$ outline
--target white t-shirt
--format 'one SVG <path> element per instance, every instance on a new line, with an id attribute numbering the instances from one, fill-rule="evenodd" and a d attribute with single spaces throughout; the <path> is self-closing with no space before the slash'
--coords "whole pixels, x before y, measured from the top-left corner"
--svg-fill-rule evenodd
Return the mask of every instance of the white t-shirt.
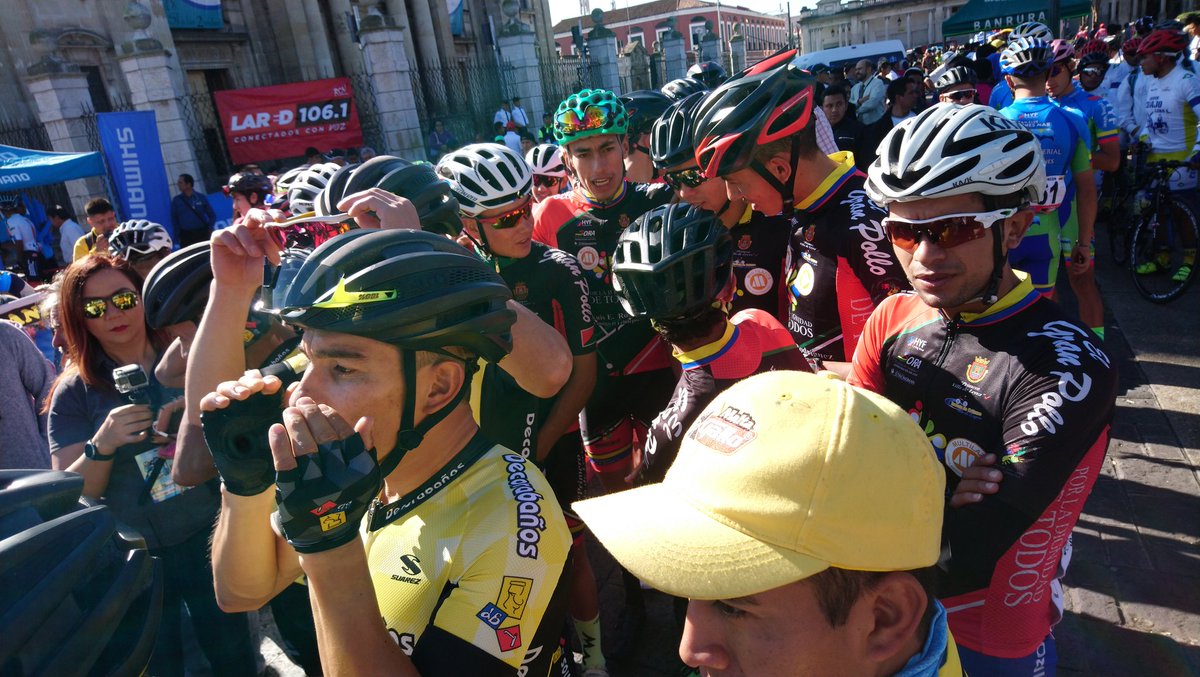
<path id="1" fill-rule="evenodd" d="M 36 232 L 33 223 L 25 216 L 18 214 L 14 214 L 7 219 L 7 225 L 10 238 L 15 241 L 18 240 L 22 241 L 23 250 L 27 252 L 38 250 L 38 245 L 36 237 Z"/>
<path id="2" fill-rule="evenodd" d="M 72 219 L 67 219 L 63 223 L 60 229 L 60 246 L 62 255 L 64 262 L 69 264 L 73 261 L 74 253 L 74 245 L 85 233 L 84 229 L 76 222 Z"/>
<path id="3" fill-rule="evenodd" d="M 501 108 L 495 114 L 493 120 L 493 124 L 500 123 L 506 126 L 512 119 L 511 113 Z"/>

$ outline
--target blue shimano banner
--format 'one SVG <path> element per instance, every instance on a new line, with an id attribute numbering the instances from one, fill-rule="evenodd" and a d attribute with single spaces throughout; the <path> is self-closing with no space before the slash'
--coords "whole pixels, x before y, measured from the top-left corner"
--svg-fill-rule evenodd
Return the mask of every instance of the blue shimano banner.
<path id="1" fill-rule="evenodd" d="M 146 219 L 162 224 L 170 230 L 170 185 L 167 180 L 156 124 L 155 114 L 151 111 L 98 113 L 97 120 L 101 145 L 117 195 L 119 213 L 123 220 Z"/>
<path id="2" fill-rule="evenodd" d="M 224 24 L 220 0 L 162 0 L 169 27 L 173 28 L 196 29 L 219 29 L 224 28 Z"/>

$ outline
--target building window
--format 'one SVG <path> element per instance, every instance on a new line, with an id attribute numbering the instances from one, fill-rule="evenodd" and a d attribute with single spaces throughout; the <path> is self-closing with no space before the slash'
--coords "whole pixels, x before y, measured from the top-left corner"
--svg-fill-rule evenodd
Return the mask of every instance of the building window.
<path id="1" fill-rule="evenodd" d="M 699 46 L 701 39 L 705 32 L 705 18 L 701 16 L 692 18 L 690 22 L 689 29 L 691 40 L 690 48 L 695 49 Z"/>
<path id="2" fill-rule="evenodd" d="M 664 27 L 656 29 L 656 46 L 662 43 L 663 37 L 670 29 Z"/>
<path id="3" fill-rule="evenodd" d="M 629 40 L 631 44 L 635 40 L 642 42 L 644 48 L 645 47 L 644 36 L 644 30 L 640 27 L 635 27 L 629 31 Z"/>

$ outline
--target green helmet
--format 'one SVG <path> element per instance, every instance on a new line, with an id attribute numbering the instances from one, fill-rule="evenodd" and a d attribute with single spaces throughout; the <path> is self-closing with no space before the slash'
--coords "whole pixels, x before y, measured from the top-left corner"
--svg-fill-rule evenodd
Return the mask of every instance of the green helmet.
<path id="1" fill-rule="evenodd" d="M 559 144 L 564 145 L 592 136 L 612 134 L 621 135 L 626 134 L 628 117 L 624 106 L 612 91 L 601 89 L 585 89 L 571 95 L 561 102 L 554 116 L 553 131 L 555 139 Z"/>

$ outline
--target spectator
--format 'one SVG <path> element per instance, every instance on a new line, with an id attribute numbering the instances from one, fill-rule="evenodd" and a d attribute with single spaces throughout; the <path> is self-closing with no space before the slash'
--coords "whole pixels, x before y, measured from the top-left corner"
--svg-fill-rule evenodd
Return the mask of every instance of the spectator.
<path id="1" fill-rule="evenodd" d="M 888 81 L 894 81 L 901 76 L 893 69 L 890 61 L 885 57 L 881 57 L 878 62 L 878 67 L 879 77 L 886 79 Z"/>
<path id="2" fill-rule="evenodd" d="M 360 162 L 365 162 L 377 156 L 375 149 L 367 146 L 364 146 L 359 149 L 359 156 Z"/>
<path id="3" fill-rule="evenodd" d="M 856 107 L 857 119 L 864 125 L 871 125 L 883 116 L 885 104 L 884 100 L 886 91 L 885 79 L 881 78 L 875 71 L 875 67 L 867 58 L 856 63 L 855 70 L 861 81 L 851 89 L 851 98 Z"/>
<path id="4" fill-rule="evenodd" d="M 361 160 L 360 155 L 358 150 L 354 148 L 349 148 L 346 152 L 346 159 L 348 164 L 360 164 Z"/>
<path id="5" fill-rule="evenodd" d="M 858 142 L 863 130 L 862 125 L 848 114 L 847 92 L 843 85 L 831 85 L 826 91 L 822 104 L 822 108 L 832 128 L 835 140 L 840 151 L 856 151 Z"/>
<path id="6" fill-rule="evenodd" d="M 521 142 L 515 122 L 509 122 L 505 129 L 502 143 L 518 154 L 523 154 L 521 148 Z"/>
<path id="7" fill-rule="evenodd" d="M 217 220 L 216 215 L 206 196 L 194 190 L 194 178 L 189 174 L 183 173 L 177 179 L 178 194 L 172 199 L 171 208 L 172 225 L 181 247 L 208 239 Z"/>
<path id="8" fill-rule="evenodd" d="M 505 136 L 506 132 L 504 123 L 498 121 L 494 123 L 493 136 L 493 142 L 501 144 L 505 144 Z"/>
<path id="9" fill-rule="evenodd" d="M 889 131 L 903 120 L 917 115 L 914 110 L 919 101 L 918 86 L 909 79 L 897 79 L 887 84 L 887 94 L 888 106 L 885 115 L 864 130 L 856 158 L 856 166 L 864 172 L 879 154 L 879 144 Z"/>
<path id="10" fill-rule="evenodd" d="M 73 250 L 73 262 L 98 250 L 104 252 L 108 251 L 108 236 L 116 228 L 118 224 L 114 208 L 106 198 L 98 197 L 89 201 L 85 206 L 86 219 L 90 227 L 89 231 L 76 241 Z"/>
<path id="11" fill-rule="evenodd" d="M 436 120 L 434 124 L 434 130 L 429 134 L 427 142 L 428 154 L 430 162 L 436 163 L 441 156 L 451 151 L 457 144 L 453 134 L 446 130 L 442 120 Z"/>
<path id="12" fill-rule="evenodd" d="M 305 165 L 310 166 L 324 163 L 326 161 L 324 156 L 316 147 L 308 147 L 305 151 Z"/>
<path id="13" fill-rule="evenodd" d="M 346 154 L 344 150 L 339 148 L 332 148 L 325 156 L 327 162 L 331 162 L 339 166 L 343 166 L 347 163 L 346 158 Z"/>
<path id="14" fill-rule="evenodd" d="M 493 116 L 493 122 L 501 124 L 505 129 L 513 120 L 510 104 L 508 100 L 504 100 L 500 102 L 500 107 Z"/>
<path id="15" fill-rule="evenodd" d="M 520 153 L 523 156 L 529 153 L 537 144 L 535 137 L 530 132 L 523 132 L 519 135 Z"/>
<path id="16" fill-rule="evenodd" d="M 551 113 L 545 113 L 543 116 L 543 124 L 539 131 L 539 144 L 552 144 L 556 143 L 553 132 L 553 117 Z"/>
<path id="17" fill-rule="evenodd" d="M 38 278 L 41 261 L 41 252 L 34 224 L 25 214 L 21 199 L 16 193 L 6 193 L 0 196 L 0 214 L 4 217 L 14 256 L 15 262 L 28 277 L 34 279 Z"/>
<path id="18" fill-rule="evenodd" d="M 521 107 L 522 97 L 513 97 L 511 111 L 512 121 L 517 125 L 518 131 L 523 133 L 530 126 L 530 122 L 527 112 Z"/>
<path id="19" fill-rule="evenodd" d="M 881 397 L 820 376 L 776 370 L 747 378 L 714 399 L 684 436 L 677 458 L 662 483 L 574 504 L 590 529 L 615 558 L 649 586 L 690 600 L 678 655 L 700 671 L 757 675 L 885 675 L 962 677 L 957 648 L 947 628 L 946 614 L 931 586 L 940 552 L 944 477 L 926 438 L 905 411 Z"/>
<path id="20" fill-rule="evenodd" d="M 254 675 L 257 668 L 246 614 L 224 614 L 217 608 L 207 547 L 220 499 L 215 483 L 185 490 L 171 481 L 170 439 L 156 433 L 166 427 L 169 414 L 183 404 L 179 392 L 165 389 L 151 375 L 163 345 L 160 335 L 147 328 L 138 290 L 142 281 L 127 263 L 96 253 L 72 264 L 63 277 L 59 307 L 69 364 L 53 386 L 49 414 L 49 436 L 52 467 L 84 475 L 84 496 L 104 500 L 121 522 L 140 532 L 152 554 L 161 559 L 164 578 L 162 626 L 157 637 L 150 673 L 157 675 L 184 675 L 181 635 L 182 605 L 186 604 L 197 638 L 216 675 Z M 146 391 L 151 404 L 130 404 L 117 390 L 111 371 L 119 365 L 140 365 L 149 379 Z"/>
<path id="21" fill-rule="evenodd" d="M 50 458 L 47 443 L 44 408 L 55 374 L 54 368 L 21 327 L 11 322 L 0 320 L 0 407 L 3 411 L 0 421 L 0 469 L 36 468 L 50 469 Z"/>
<path id="22" fill-rule="evenodd" d="M 68 210 L 61 205 L 56 205 L 48 211 L 48 217 L 54 229 L 58 231 L 60 239 L 60 255 L 59 262 L 61 267 L 68 265 L 74 260 L 74 244 L 85 234 L 82 226 L 75 221 Z"/>

